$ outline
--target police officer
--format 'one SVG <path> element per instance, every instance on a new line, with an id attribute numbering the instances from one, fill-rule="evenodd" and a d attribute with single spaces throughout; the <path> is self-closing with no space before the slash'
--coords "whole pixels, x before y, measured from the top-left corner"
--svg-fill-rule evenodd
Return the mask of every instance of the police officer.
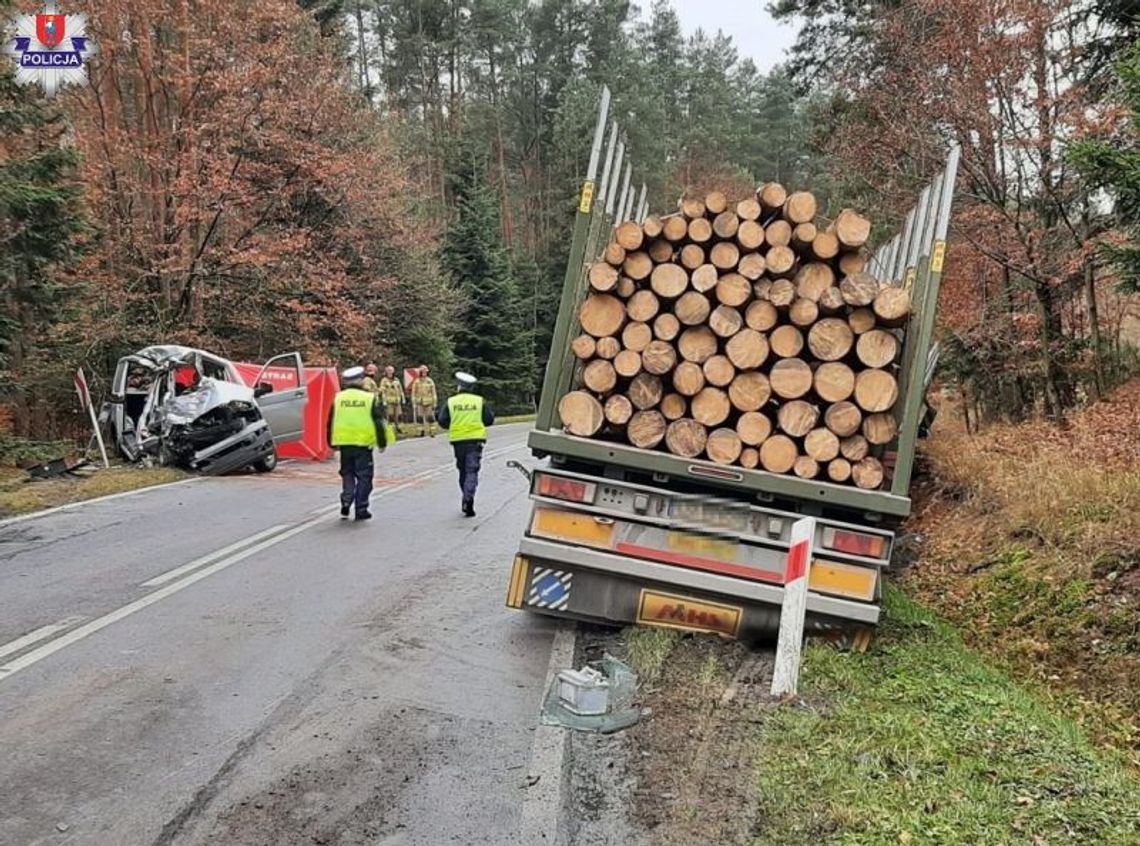
<path id="1" fill-rule="evenodd" d="M 373 449 L 378 447 L 382 453 L 386 446 L 386 438 L 383 409 L 375 393 L 365 389 L 365 369 L 359 366 L 347 369 L 342 374 L 343 389 L 336 394 L 329 416 L 328 429 L 328 441 L 340 454 L 340 474 L 342 478 L 340 517 L 347 519 L 351 508 L 355 503 L 355 520 L 370 520 L 369 500 L 373 485 L 374 470 Z"/>
<path id="2" fill-rule="evenodd" d="M 483 449 L 486 439 L 486 427 L 494 423 L 494 415 L 491 406 L 484 398 L 474 393 L 475 377 L 462 371 L 455 374 L 459 390 L 439 407 L 436 417 L 441 427 L 449 431 L 449 436 L 454 452 L 459 475 L 459 483 L 462 494 L 462 513 L 467 517 L 475 517 L 474 503 Z"/>

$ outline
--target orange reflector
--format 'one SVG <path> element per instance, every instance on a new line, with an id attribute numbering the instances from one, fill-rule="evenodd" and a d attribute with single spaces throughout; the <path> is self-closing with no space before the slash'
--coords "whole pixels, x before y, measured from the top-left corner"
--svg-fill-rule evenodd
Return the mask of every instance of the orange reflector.
<path id="1" fill-rule="evenodd" d="M 595 496 L 596 484 L 544 474 L 540 474 L 537 489 L 538 495 L 574 502 L 593 503 Z"/>
<path id="2" fill-rule="evenodd" d="M 507 606 L 513 608 L 521 608 L 525 590 L 528 561 L 521 556 L 516 556 L 513 564 L 511 577 L 508 590 Z"/>
<path id="3" fill-rule="evenodd" d="M 823 532 L 822 547 L 851 554 L 882 559 L 886 556 L 887 540 L 884 536 L 867 534 L 831 528 L 825 528 Z"/>
<path id="4" fill-rule="evenodd" d="M 809 576 L 809 590 L 866 601 L 873 601 L 878 574 L 874 569 L 815 559 L 812 563 Z"/>
<path id="5" fill-rule="evenodd" d="M 611 546 L 614 530 L 614 521 L 587 514 L 550 508 L 536 508 L 530 530 L 533 535 L 561 540 L 573 541 L 592 546 L 607 548 Z"/>

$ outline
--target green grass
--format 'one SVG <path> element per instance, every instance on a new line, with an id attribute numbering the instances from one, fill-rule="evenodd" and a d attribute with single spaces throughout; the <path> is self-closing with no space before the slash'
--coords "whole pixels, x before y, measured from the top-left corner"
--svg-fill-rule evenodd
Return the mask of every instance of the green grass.
<path id="1" fill-rule="evenodd" d="M 758 766 L 761 820 L 754 846 L 930 844 L 972 846 L 1071 844 L 1140 845 L 1140 779 L 1119 754 L 1095 748 L 1083 731 L 964 646 L 956 632 L 893 590 L 886 598 L 887 619 L 873 648 L 866 654 L 848 654 L 814 643 L 806 651 L 800 686 L 806 703 L 781 707 L 763 717 L 763 747 Z"/>
<path id="2" fill-rule="evenodd" d="M 638 674 L 643 683 L 652 682 L 658 677 L 666 661 L 680 637 L 679 632 L 668 628 L 635 626 L 625 630 L 625 641 L 629 663 Z"/>

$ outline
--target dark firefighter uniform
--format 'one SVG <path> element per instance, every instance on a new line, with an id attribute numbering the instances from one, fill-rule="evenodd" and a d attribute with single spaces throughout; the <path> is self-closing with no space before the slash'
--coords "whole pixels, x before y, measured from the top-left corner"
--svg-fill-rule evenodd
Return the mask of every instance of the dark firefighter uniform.
<path id="1" fill-rule="evenodd" d="M 494 423 L 494 414 L 489 403 L 472 391 L 477 380 L 467 373 L 455 373 L 459 391 L 442 404 L 436 413 L 437 423 L 449 432 L 449 438 L 454 451 L 462 496 L 462 513 L 468 517 L 475 517 L 474 503 L 487 427 Z"/>
<path id="2" fill-rule="evenodd" d="M 340 511 L 342 518 L 347 518 L 351 507 L 355 504 L 355 520 L 370 520 L 369 501 L 373 486 L 374 468 L 373 449 L 378 448 L 382 451 L 387 446 L 382 404 L 378 402 L 376 394 L 365 388 L 363 368 L 355 367 L 345 371 L 341 376 L 346 386 L 335 396 L 329 417 L 328 430 L 329 443 L 340 453 L 340 474 L 342 478 L 341 507 Z"/>

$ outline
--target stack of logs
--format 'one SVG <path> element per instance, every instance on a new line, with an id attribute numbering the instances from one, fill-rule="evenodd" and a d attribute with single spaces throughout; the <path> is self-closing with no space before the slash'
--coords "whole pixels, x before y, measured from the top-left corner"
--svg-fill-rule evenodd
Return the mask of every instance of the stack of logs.
<path id="1" fill-rule="evenodd" d="M 810 192 L 788 193 L 783 186 L 770 182 L 749 198 L 731 205 L 722 192 L 682 200 L 676 214 L 620 223 L 602 257 L 588 268 L 590 291 L 579 311 L 582 334 L 571 343 L 579 362 L 578 387 L 560 400 L 559 413 L 567 431 L 577 436 L 618 438 L 642 449 L 663 449 L 680 456 L 854 485 L 870 490 L 882 487 L 885 469 L 876 454 L 898 434 L 892 409 L 898 398 L 897 366 L 911 304 L 907 290 L 882 283 L 864 270 L 870 221 L 851 210 L 843 210 L 828 226 L 816 221 L 817 201 Z"/>

